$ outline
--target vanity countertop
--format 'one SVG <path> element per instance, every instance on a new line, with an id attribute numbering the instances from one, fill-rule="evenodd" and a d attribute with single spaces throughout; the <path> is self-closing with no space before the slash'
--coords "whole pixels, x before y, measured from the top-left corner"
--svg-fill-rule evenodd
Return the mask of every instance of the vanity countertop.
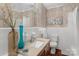
<path id="1" fill-rule="evenodd" d="M 39 55 L 39 54 L 45 47 L 49 42 L 49 39 L 39 38 L 38 38 L 34 41 L 43 42 L 43 44 L 38 48 L 33 47 L 34 42 L 32 43 L 28 43 L 27 48 L 28 46 L 28 52 L 25 52 L 28 54 L 24 56 L 35 56 Z M 37 44 L 37 46 L 38 46 L 38 45 Z"/>

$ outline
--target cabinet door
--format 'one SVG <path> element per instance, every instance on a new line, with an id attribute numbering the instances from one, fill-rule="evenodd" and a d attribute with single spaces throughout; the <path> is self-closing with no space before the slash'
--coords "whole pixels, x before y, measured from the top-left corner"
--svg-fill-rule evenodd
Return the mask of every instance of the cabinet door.
<path id="1" fill-rule="evenodd" d="M 45 54 L 46 56 L 50 56 L 51 51 L 50 48 L 50 44 L 48 43 L 45 49 Z"/>
<path id="2" fill-rule="evenodd" d="M 45 50 L 43 49 L 38 56 L 45 56 Z"/>
<path id="3" fill-rule="evenodd" d="M 45 47 L 39 54 L 38 56 L 50 56 L 50 50 L 51 52 L 50 47 L 50 43 L 48 43 Z"/>

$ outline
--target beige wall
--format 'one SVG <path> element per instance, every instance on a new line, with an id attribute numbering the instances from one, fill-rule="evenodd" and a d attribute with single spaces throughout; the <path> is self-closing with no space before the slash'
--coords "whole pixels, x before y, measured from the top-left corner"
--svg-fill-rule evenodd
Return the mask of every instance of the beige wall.
<path id="1" fill-rule="evenodd" d="M 5 18 L 9 16 L 7 10 L 7 8 L 3 5 L 5 4 L 0 4 L 0 13 L 3 11 L 1 10 L 5 11 L 6 17 Z M 8 27 L 8 24 L 7 25 L 1 17 L 0 20 L 0 27 L 4 28 L 2 27 Z M 6 19 L 7 21 L 8 22 L 10 20 Z M 11 12 L 10 10 L 9 12 Z"/>
<path id="2" fill-rule="evenodd" d="M 36 26 L 41 27 L 45 27 L 46 25 L 46 17 L 47 15 L 46 16 L 47 12 L 46 8 L 42 5 L 44 4 L 36 4 L 35 7 L 36 7 L 36 11 L 35 22 Z"/>
<path id="3" fill-rule="evenodd" d="M 55 17 L 53 18 L 63 18 L 64 22 L 64 24 L 60 26 L 62 27 L 63 26 L 67 26 L 68 21 L 67 18 L 67 14 L 72 11 L 73 11 L 76 6 L 79 6 L 79 4 L 66 4 L 66 5 L 61 7 L 53 8 L 47 10 L 43 5 L 44 4 L 36 4 L 35 6 L 36 10 L 35 8 L 36 15 L 35 13 L 34 15 L 32 10 L 24 11 L 26 12 L 21 12 L 15 11 L 14 13 L 19 16 L 26 15 L 24 16 L 30 17 L 30 22 L 31 26 L 36 26 L 43 27 L 48 26 L 48 27 L 52 26 L 53 28 L 53 25 L 51 25 L 47 24 L 47 19 Z M 0 27 L 6 27 L 6 24 L 2 21 L 4 20 L 0 20 Z M 1 5 L 0 8 L 2 8 Z M 58 27 L 60 27 L 59 25 Z"/>
<path id="4" fill-rule="evenodd" d="M 46 8 L 43 6 L 43 4 L 40 3 L 40 4 L 35 4 L 35 9 L 34 9 L 34 12 L 33 11 L 32 9 L 24 12 L 18 12 L 18 11 L 14 11 L 13 13 L 18 16 L 26 16 L 26 17 L 30 17 L 30 26 L 38 26 L 38 27 L 45 27 L 46 26 L 46 17 L 47 16 L 46 13 L 47 11 L 46 11 Z M 7 25 L 3 23 L 3 20 L 0 20 L 0 27 L 6 27 L 5 25 Z M 18 22 L 17 24 L 19 23 L 19 20 L 17 20 Z M 34 12 L 37 14 L 34 14 Z M 5 7 L 4 7 L 5 10 Z M 18 26 L 18 25 L 17 25 Z"/>
<path id="5" fill-rule="evenodd" d="M 64 24 L 62 25 L 58 25 L 58 27 L 67 26 L 68 21 L 67 17 L 68 15 L 67 14 L 72 11 L 74 10 L 74 8 L 78 5 L 76 4 L 68 4 L 60 7 L 54 8 L 49 9 L 47 12 L 47 19 L 55 17 L 53 18 L 63 18 L 64 22 Z M 51 26 L 52 27 L 56 25 L 49 25 L 48 23 L 48 27 L 50 27 Z"/>

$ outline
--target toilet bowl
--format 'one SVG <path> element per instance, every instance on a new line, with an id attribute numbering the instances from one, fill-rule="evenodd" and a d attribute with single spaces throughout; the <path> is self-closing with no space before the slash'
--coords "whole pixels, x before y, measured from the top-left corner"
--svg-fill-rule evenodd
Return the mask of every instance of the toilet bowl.
<path id="1" fill-rule="evenodd" d="M 77 48 L 71 48 L 72 55 L 74 56 L 78 56 L 79 55 L 78 50 Z"/>

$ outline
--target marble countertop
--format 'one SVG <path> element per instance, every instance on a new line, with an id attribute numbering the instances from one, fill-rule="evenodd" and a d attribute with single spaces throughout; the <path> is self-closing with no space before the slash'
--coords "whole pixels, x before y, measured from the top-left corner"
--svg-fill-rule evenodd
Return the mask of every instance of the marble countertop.
<path id="1" fill-rule="evenodd" d="M 44 47 L 48 44 L 49 40 L 50 39 L 38 38 L 34 41 L 40 41 L 45 43 L 41 44 L 43 45 L 38 48 L 33 47 L 33 43 L 35 42 L 31 43 L 28 43 L 28 45 L 26 45 L 28 50 L 29 51 L 24 53 L 26 54 L 24 55 L 23 56 L 36 56 L 44 49 Z M 18 56 L 22 56 L 22 55 L 23 54 L 18 54 Z"/>

